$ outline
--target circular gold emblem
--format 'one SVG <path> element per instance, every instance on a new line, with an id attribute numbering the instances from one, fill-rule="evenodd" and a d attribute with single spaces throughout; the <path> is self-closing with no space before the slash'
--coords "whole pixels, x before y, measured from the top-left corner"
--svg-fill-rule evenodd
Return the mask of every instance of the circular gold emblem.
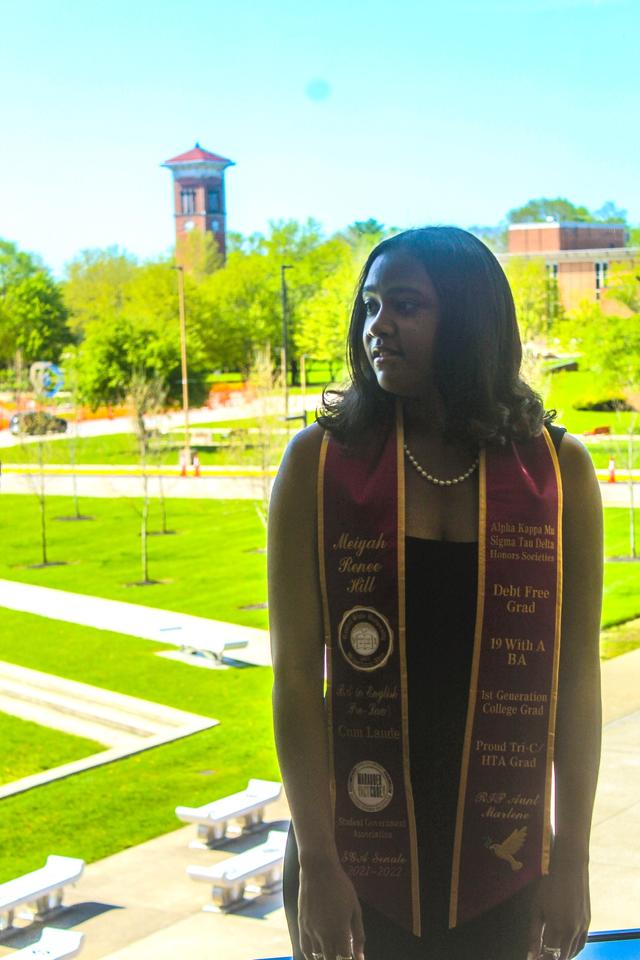
<path id="1" fill-rule="evenodd" d="M 393 632 L 389 623 L 385 617 L 372 608 L 358 606 L 347 611 L 342 618 L 339 629 L 339 646 L 344 657 L 354 668 L 363 671 L 371 671 L 379 668 L 386 663 L 393 649 Z"/>
<path id="2" fill-rule="evenodd" d="M 356 807 L 366 812 L 376 812 L 384 809 L 390 803 L 393 796 L 393 783 L 390 776 L 384 767 L 373 761 L 361 761 L 352 768 L 348 780 L 348 791 L 350 798 Z"/>

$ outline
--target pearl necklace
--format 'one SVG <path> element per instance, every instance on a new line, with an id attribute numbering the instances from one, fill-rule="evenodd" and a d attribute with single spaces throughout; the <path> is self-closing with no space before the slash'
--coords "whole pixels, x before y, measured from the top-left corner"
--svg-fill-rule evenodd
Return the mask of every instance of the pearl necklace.
<path id="1" fill-rule="evenodd" d="M 471 476 L 478 466 L 479 462 L 479 457 L 477 456 L 470 467 L 465 473 L 453 478 L 445 480 L 436 478 L 424 469 L 415 458 L 405 442 L 404 445 L 404 450 L 407 457 L 411 464 L 422 477 L 435 485 L 442 486 L 448 486 L 457 484 L 463 482 Z"/>

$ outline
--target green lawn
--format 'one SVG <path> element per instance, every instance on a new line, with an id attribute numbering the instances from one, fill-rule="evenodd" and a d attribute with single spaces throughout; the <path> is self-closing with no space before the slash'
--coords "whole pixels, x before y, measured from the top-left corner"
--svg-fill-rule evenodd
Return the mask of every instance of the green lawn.
<path id="1" fill-rule="evenodd" d="M 136 441 L 133 434 L 124 433 L 99 437 L 81 438 L 77 441 L 75 463 L 80 464 L 128 465 L 139 463 Z M 197 448 L 202 466 L 231 466 L 262 465 L 262 455 L 259 445 L 259 436 L 249 433 L 243 441 L 237 438 L 230 438 L 228 446 L 218 449 L 192 444 L 193 450 Z M 588 448 L 596 467 L 606 469 L 610 455 L 615 457 L 618 468 L 627 468 L 627 442 L 594 441 L 587 437 L 581 437 Z M 149 468 L 168 465 L 178 466 L 182 433 L 178 427 L 170 432 L 170 445 L 159 446 L 149 457 Z M 280 418 L 274 418 L 275 430 L 271 437 L 270 463 L 277 467 L 288 439 L 301 427 L 300 423 L 291 423 L 287 426 Z M 71 463 L 71 441 L 67 439 L 43 441 L 43 463 L 59 465 Z M 36 465 L 38 461 L 38 448 L 36 444 L 26 444 L 2 449 L 0 459 L 5 464 L 19 463 Z M 573 424 L 572 431 L 580 433 L 587 427 L 575 428 L 576 419 L 593 426 L 609 423 L 613 433 L 618 431 L 614 415 L 584 414 L 575 411 L 567 417 L 559 416 L 557 422 L 567 427 L 567 420 Z M 249 418 L 221 424 L 213 421 L 197 425 L 199 429 L 255 430 L 258 426 L 258 420 Z M 634 468 L 640 468 L 640 435 L 634 445 Z"/>
<path id="2" fill-rule="evenodd" d="M 0 758 L 0 785 L 94 754 L 107 748 L 101 744 L 85 738 L 60 732 L 47 727 L 0 712 L 0 741 L 5 747 L 10 744 L 12 749 L 3 749 Z M 4 624 L 5 610 L 0 615 Z"/>
<path id="3" fill-rule="evenodd" d="M 3 800 L 0 824 L 0 882 L 42 865 L 48 853 L 82 857 L 90 862 L 180 826 L 174 811 L 177 804 L 198 805 L 245 787 L 249 777 L 279 779 L 271 728 L 270 692 L 272 676 L 269 668 L 232 669 L 223 671 L 201 669 L 152 655 L 164 645 L 3 609 L 0 636 L 0 659 L 220 719 L 220 725 L 198 734 Z"/>
<path id="4" fill-rule="evenodd" d="M 555 408 L 558 414 L 556 422 L 576 434 L 581 434 L 596 427 L 609 425 L 612 433 L 626 433 L 635 416 L 636 430 L 640 431 L 640 415 L 629 412 L 612 413 L 596 411 L 584 411 L 575 408 L 586 402 L 601 401 L 612 397 L 612 391 L 601 387 L 596 376 L 588 370 L 573 372 L 563 372 L 547 376 L 542 391 L 546 408 Z"/>
<path id="5" fill-rule="evenodd" d="M 122 499 L 82 499 L 82 510 L 96 518 L 89 524 L 61 523 L 49 519 L 49 559 L 68 563 L 43 569 L 29 569 L 29 564 L 38 563 L 39 523 L 35 497 L 3 494 L 0 498 L 0 533 L 4 548 L 0 562 L 0 577 L 179 611 L 262 628 L 268 626 L 266 609 L 243 609 L 266 603 L 265 531 L 252 501 L 168 500 L 168 522 L 177 535 L 149 537 L 150 575 L 160 583 L 146 587 L 127 586 L 139 579 L 139 523 L 134 502 Z M 640 563 L 608 562 L 605 567 L 604 627 L 640 616 Z M 628 554 L 628 510 L 608 507 L 605 511 L 605 557 L 616 557 Z M 47 502 L 49 518 L 70 511 L 64 498 L 50 497 Z M 159 529 L 159 506 L 154 502 L 151 528 Z M 640 538 L 640 510 L 636 510 L 636 523 Z"/>
<path id="6" fill-rule="evenodd" d="M 278 777 L 270 723 L 270 669 L 254 668 L 220 671 L 199 669 L 152 655 L 165 645 L 3 609 L 0 613 L 0 659 L 217 718 L 220 727 L 4 801 L 0 831 L 0 881 L 42 864 L 47 853 L 56 852 L 94 860 L 177 827 L 173 809 L 178 803 L 199 804 L 242 788 L 249 777 Z M 71 560 L 70 565 L 30 571 L 25 566 L 36 550 L 37 518 L 34 497 L 0 496 L 0 535 L 12 565 L 0 565 L 0 576 L 262 626 L 266 625 L 266 611 L 239 611 L 240 602 L 265 597 L 264 555 L 252 551 L 264 545 L 264 531 L 251 503 L 222 501 L 171 501 L 170 518 L 179 535 L 150 540 L 155 570 L 170 582 L 142 589 L 121 586 L 136 575 L 136 518 L 131 504 L 117 500 L 84 501 L 84 507 L 97 518 L 92 524 L 50 523 L 52 556 Z M 640 616 L 640 564 L 608 563 L 606 569 L 605 624 Z M 607 554 L 621 554 L 626 550 L 627 510 L 607 509 Z M 612 635 L 604 655 L 608 657 L 637 645 L 634 638 Z M 61 510 L 63 501 L 51 497 L 49 507 Z"/>
<path id="7" fill-rule="evenodd" d="M 605 571 L 604 584 L 603 627 L 608 627 L 640 616 L 640 560 L 632 562 L 627 559 L 615 560 L 610 558 L 628 558 L 630 549 L 629 534 L 630 510 L 622 508 L 608 508 L 604 511 L 605 523 Z M 640 509 L 636 509 L 635 516 L 637 553 L 640 557 Z"/>
<path id="8" fill-rule="evenodd" d="M 72 445 L 76 444 L 75 462 L 79 464 L 92 463 L 117 464 L 138 462 L 138 451 L 135 436 L 132 432 L 95 437 L 79 438 L 75 441 L 71 439 L 43 439 L 41 443 L 43 462 L 53 464 L 68 464 L 72 462 Z M 0 458 L 3 463 L 18 463 L 37 464 L 39 455 L 38 448 L 40 444 L 35 441 L 4 448 L 0 452 Z"/>
<path id="9" fill-rule="evenodd" d="M 75 459 L 72 460 L 72 439 L 51 439 L 42 441 L 42 462 L 49 464 L 87 464 L 126 465 L 139 463 L 139 455 L 136 438 L 131 432 L 96 437 L 80 438 L 75 442 Z M 216 450 L 202 446 L 192 445 L 198 451 L 202 465 L 211 466 L 242 465 L 262 465 L 262 455 L 258 446 L 246 446 L 240 442 L 234 441 L 231 446 Z M 148 460 L 150 468 L 161 465 L 178 465 L 183 434 L 178 430 L 172 431 L 171 439 L 153 448 Z M 27 443 L 4 448 L 0 452 L 0 461 L 7 464 L 38 464 L 38 443 Z M 271 462 L 274 466 L 278 464 L 287 441 L 287 434 L 278 434 L 273 438 Z M 233 421 L 235 427 L 255 426 L 255 421 Z M 226 424 L 212 423 L 201 426 L 205 428 L 213 426 L 225 428 Z M 248 443 L 257 442 L 258 438 L 248 437 Z M 291 433 L 298 429 L 291 426 Z"/>
<path id="10" fill-rule="evenodd" d="M 167 500 L 168 526 L 176 535 L 148 537 L 150 577 L 161 582 L 149 587 L 127 586 L 141 578 L 138 503 L 125 499 L 81 499 L 82 512 L 96 518 L 90 523 L 57 522 L 53 517 L 73 513 L 68 499 L 53 496 L 47 499 L 49 559 L 67 564 L 32 570 L 28 565 L 39 563 L 39 522 L 36 498 L 29 495 L 0 495 L 0 577 L 178 611 L 263 628 L 268 625 L 265 609 L 242 609 L 266 603 L 266 532 L 252 501 L 215 500 Z M 159 503 L 153 500 L 150 529 L 160 530 Z"/>
<path id="11" fill-rule="evenodd" d="M 616 471 L 625 471 L 629 466 L 628 445 L 627 440 L 619 441 L 595 441 L 587 437 L 580 437 L 588 449 L 595 467 L 599 469 L 607 469 L 610 458 L 615 458 Z M 632 444 L 631 465 L 633 469 L 640 469 L 640 432 Z"/>

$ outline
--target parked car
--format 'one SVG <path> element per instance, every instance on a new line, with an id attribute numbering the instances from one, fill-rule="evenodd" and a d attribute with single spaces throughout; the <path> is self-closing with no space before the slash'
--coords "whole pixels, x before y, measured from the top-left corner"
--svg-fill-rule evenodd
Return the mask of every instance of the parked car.
<path id="1" fill-rule="evenodd" d="M 65 419 L 45 412 L 25 412 L 14 414 L 11 418 L 9 425 L 10 432 L 15 436 L 22 435 L 43 435 L 53 433 L 63 433 L 67 431 L 68 422 Z"/>

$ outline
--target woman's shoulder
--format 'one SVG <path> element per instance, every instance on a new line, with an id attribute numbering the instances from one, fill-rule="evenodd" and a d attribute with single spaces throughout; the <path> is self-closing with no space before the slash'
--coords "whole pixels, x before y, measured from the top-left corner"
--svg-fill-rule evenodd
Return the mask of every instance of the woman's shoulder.
<path id="1" fill-rule="evenodd" d="M 565 498 L 569 497 L 573 501 L 577 503 L 584 497 L 597 500 L 599 496 L 599 487 L 592 460 L 588 450 L 578 437 L 568 432 L 566 428 L 550 425 L 548 429 L 557 451 L 560 471 Z"/>
<path id="2" fill-rule="evenodd" d="M 297 499 L 310 497 L 314 496 L 321 444 L 325 432 L 318 424 L 314 423 L 296 433 L 288 443 L 278 471 L 275 487 L 275 491 L 277 495 L 293 496 Z"/>
<path id="3" fill-rule="evenodd" d="M 288 443 L 282 463 L 289 469 L 303 469 L 308 468 L 313 464 L 317 464 L 321 446 L 325 431 L 319 424 L 315 422 L 296 433 Z"/>

